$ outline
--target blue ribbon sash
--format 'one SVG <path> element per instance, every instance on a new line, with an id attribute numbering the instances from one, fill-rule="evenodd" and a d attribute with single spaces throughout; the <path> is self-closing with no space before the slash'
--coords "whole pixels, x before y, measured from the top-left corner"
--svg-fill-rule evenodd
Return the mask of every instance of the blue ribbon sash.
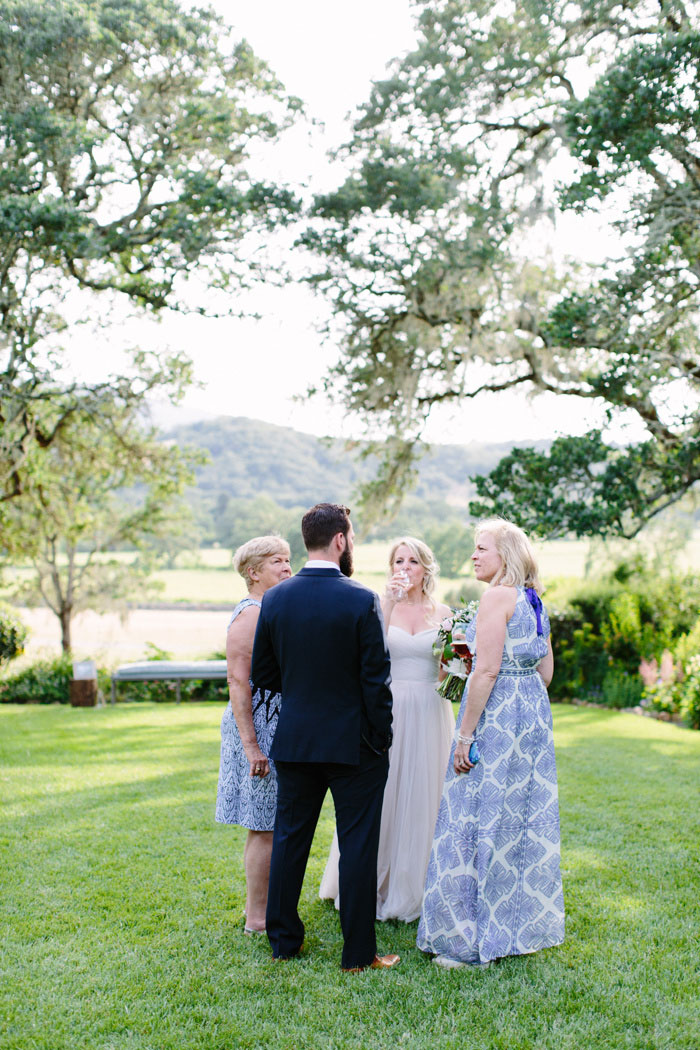
<path id="1" fill-rule="evenodd" d="M 528 601 L 533 608 L 536 618 L 536 625 L 537 635 L 539 636 L 543 635 L 543 631 L 541 615 L 543 607 L 542 601 L 534 588 L 529 587 L 524 590 Z"/>

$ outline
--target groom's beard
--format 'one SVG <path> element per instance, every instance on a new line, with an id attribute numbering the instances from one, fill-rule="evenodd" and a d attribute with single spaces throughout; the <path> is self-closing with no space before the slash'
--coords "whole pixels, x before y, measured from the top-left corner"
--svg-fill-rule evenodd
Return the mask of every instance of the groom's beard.
<path id="1" fill-rule="evenodd" d="M 340 554 L 339 561 L 339 566 L 341 573 L 347 577 L 351 577 L 354 570 L 352 551 L 348 547 Z"/>

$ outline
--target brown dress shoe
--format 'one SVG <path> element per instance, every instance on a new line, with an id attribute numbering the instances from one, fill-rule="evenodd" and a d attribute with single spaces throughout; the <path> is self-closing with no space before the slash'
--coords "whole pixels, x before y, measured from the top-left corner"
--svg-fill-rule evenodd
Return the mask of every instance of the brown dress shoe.
<path id="1" fill-rule="evenodd" d="M 400 957 L 396 954 L 388 954 L 381 957 L 376 955 L 371 963 L 366 966 L 362 966 L 347 968 L 343 968 L 343 972 L 350 973 L 360 973 L 367 969 L 383 970 L 392 968 L 400 962 Z"/>

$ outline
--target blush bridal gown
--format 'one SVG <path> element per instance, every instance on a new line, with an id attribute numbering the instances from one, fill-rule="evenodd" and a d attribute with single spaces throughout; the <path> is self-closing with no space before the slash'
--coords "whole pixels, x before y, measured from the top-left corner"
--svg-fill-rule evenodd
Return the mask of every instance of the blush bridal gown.
<path id="1" fill-rule="evenodd" d="M 398 919 L 409 922 L 418 918 L 421 908 L 424 883 L 447 764 L 454 734 L 455 720 L 450 702 L 440 697 L 435 688 L 438 676 L 438 659 L 431 653 L 438 629 L 430 627 L 413 635 L 394 625 L 390 625 L 387 634 L 391 660 L 393 707 L 393 743 L 391 748 L 389 773 L 384 795 L 378 856 L 377 919 Z M 338 843 L 335 835 L 319 891 L 320 898 L 338 899 Z"/>

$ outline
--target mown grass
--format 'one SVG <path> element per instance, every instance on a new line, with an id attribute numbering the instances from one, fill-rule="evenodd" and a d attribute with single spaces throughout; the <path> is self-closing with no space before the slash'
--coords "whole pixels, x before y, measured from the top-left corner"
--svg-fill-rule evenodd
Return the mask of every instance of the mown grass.
<path id="1" fill-rule="evenodd" d="M 339 972 L 340 936 L 335 910 L 315 895 L 332 830 L 332 811 L 325 809 L 303 892 L 302 912 L 307 924 L 307 955 L 296 962 L 272 964 L 266 941 L 243 936 L 242 831 L 213 824 L 221 705 L 137 706 L 91 709 L 7 707 L 0 710 L 0 761 L 2 766 L 0 1044 L 4 1050 L 226 1050 L 234 1048 L 469 1048 L 473 1050 L 581 1050 L 696 1050 L 700 1045 L 700 969 L 696 939 L 700 928 L 699 797 L 700 734 L 621 713 L 557 705 L 554 710 L 560 779 L 567 937 L 563 948 L 501 962 L 485 972 L 441 972 L 414 948 L 415 923 L 378 925 L 379 949 L 400 951 L 403 961 L 397 971 L 347 976 Z"/>

